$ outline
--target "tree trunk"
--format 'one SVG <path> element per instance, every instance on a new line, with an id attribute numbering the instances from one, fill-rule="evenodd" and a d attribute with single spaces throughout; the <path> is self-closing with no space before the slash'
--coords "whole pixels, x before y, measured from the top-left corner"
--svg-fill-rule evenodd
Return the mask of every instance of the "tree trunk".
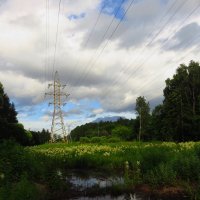
<path id="1" fill-rule="evenodd" d="M 196 112 L 195 111 L 196 104 L 195 97 L 194 87 L 193 86 L 192 94 L 193 100 L 193 104 L 192 102 L 193 108 L 192 107 L 193 110 L 193 116 L 194 116 Z"/>
<path id="2" fill-rule="evenodd" d="M 140 141 L 141 140 L 141 136 L 142 126 L 142 118 L 141 107 L 140 109 L 140 124 L 139 135 L 138 140 Z"/>

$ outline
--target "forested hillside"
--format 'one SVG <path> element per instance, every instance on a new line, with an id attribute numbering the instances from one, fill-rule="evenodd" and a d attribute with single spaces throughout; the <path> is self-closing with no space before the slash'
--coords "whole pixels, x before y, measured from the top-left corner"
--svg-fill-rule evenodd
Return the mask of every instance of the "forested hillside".
<path id="1" fill-rule="evenodd" d="M 148 140 L 175 141 L 186 141 L 193 140 L 195 141 L 200 140 L 200 66 L 198 62 L 191 61 L 188 66 L 182 64 L 177 68 L 176 72 L 170 80 L 170 78 L 165 81 L 166 85 L 163 91 L 163 96 L 164 98 L 162 104 L 158 105 L 152 110 L 150 110 L 150 106 L 147 99 L 141 96 L 137 98 L 135 108 L 133 105 L 133 110 L 137 115 L 136 119 L 129 120 L 127 119 L 121 119 L 116 122 L 111 122 L 89 123 L 78 127 L 73 130 L 71 134 L 74 140 L 78 140 L 82 137 L 111 136 L 120 138 L 124 140 L 131 140 L 135 139 Z"/>

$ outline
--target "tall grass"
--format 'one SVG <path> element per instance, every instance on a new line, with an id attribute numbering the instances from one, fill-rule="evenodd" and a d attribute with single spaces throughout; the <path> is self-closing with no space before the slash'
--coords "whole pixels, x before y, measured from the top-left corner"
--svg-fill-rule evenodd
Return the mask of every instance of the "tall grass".
<path id="1" fill-rule="evenodd" d="M 35 147 L 27 148 L 27 150 L 42 160 L 49 161 L 51 166 L 56 168 L 57 167 L 65 169 L 73 168 L 106 170 L 117 173 L 124 170 L 124 163 L 129 162 L 129 170 L 134 173 L 136 165 L 138 167 L 137 163 L 141 163 L 139 165 L 143 182 L 160 185 L 161 184 L 175 184 L 177 180 L 190 181 L 194 182 L 199 181 L 200 175 L 200 143 L 191 142 L 185 143 L 148 143 L 126 142 L 121 143 L 105 144 L 81 144 L 77 143 L 71 144 L 48 144 Z"/>
<path id="2" fill-rule="evenodd" d="M 30 198 L 36 198 L 37 192 L 35 183 L 46 184 L 51 191 L 51 195 L 59 189 L 63 191 L 67 190 L 64 179 L 61 178 L 58 172 L 63 172 L 69 169 L 79 169 L 96 170 L 119 175 L 124 175 L 125 179 L 127 185 L 132 186 L 143 183 L 150 185 L 153 187 L 182 185 L 187 191 L 197 199 L 199 189 L 200 177 L 200 143 L 196 142 L 178 143 L 178 144 L 170 142 L 166 143 L 156 142 L 148 143 L 130 142 L 98 143 L 72 143 L 68 144 L 64 143 L 48 144 L 32 147 L 23 148 L 17 145 L 10 143 L 0 145 L 0 198 L 7 193 L 12 194 L 17 194 L 18 196 L 25 191 L 29 191 Z M 20 190 L 21 185 L 26 189 Z"/>

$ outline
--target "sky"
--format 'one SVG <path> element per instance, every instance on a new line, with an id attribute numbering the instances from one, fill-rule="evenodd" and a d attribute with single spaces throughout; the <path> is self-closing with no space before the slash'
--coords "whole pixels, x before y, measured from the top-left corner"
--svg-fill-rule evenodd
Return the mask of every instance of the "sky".
<path id="1" fill-rule="evenodd" d="M 66 99 L 62 98 L 67 104 L 62 108 L 66 127 L 74 128 L 78 125 L 93 121 L 97 118 L 107 116 L 122 116 L 128 118 L 135 118 L 135 101 L 138 96 L 144 96 L 149 103 L 152 109 L 157 105 L 162 103 L 165 80 L 172 77 L 179 65 L 183 63 L 187 65 L 192 60 L 199 61 L 200 51 L 200 0 L 72 0 L 0 0 L 0 81 L 4 86 L 5 91 L 15 105 L 18 115 L 19 122 L 24 124 L 26 129 L 37 130 L 45 128 L 50 130 L 52 117 L 53 107 L 47 103 L 52 102 L 51 97 L 43 95 L 52 91 L 47 85 L 53 82 L 53 74 L 58 71 L 61 83 L 66 85 L 63 91 L 71 95 Z"/>

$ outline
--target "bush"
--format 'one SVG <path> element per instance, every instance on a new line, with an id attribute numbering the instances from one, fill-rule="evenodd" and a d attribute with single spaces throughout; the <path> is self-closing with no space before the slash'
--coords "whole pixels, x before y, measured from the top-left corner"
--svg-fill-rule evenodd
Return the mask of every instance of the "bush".
<path id="1" fill-rule="evenodd" d="M 159 147 L 159 146 L 155 148 L 150 146 L 151 147 L 147 147 L 143 149 L 142 148 L 141 154 L 142 158 L 141 163 L 141 167 L 142 173 L 146 173 L 149 170 L 151 170 L 158 166 L 162 163 L 166 163 L 170 161 L 173 155 L 169 148 L 165 147 Z"/>
<path id="2" fill-rule="evenodd" d="M 110 143 L 116 143 L 121 141 L 119 137 L 112 137 L 107 140 L 109 144 Z"/>
<path id="3" fill-rule="evenodd" d="M 101 141 L 101 137 L 92 137 L 90 140 L 91 143 L 100 143 Z"/>
<path id="4" fill-rule="evenodd" d="M 172 166 L 167 164 L 162 163 L 154 169 L 147 171 L 146 175 L 145 175 L 144 179 L 146 179 L 147 183 L 149 183 L 153 186 L 159 186 L 170 185 L 174 183 L 175 183 L 176 177 L 176 173 L 172 168 Z"/>
<path id="5" fill-rule="evenodd" d="M 188 152 L 183 152 L 183 153 L 178 155 L 174 160 L 173 163 L 173 167 L 174 169 L 177 173 L 178 177 L 185 180 L 196 181 L 200 178 L 200 170 L 199 172 L 200 166 L 200 161 L 197 156 L 192 153 L 189 154 Z"/>
<path id="6" fill-rule="evenodd" d="M 83 143 L 89 143 L 90 141 L 91 140 L 87 137 L 80 137 L 80 142 Z"/>
<path id="7" fill-rule="evenodd" d="M 130 140 L 132 135 L 132 132 L 130 127 L 123 126 L 119 126 L 117 127 L 112 130 L 112 135 L 115 136 L 116 136 L 122 139 L 123 140 Z"/>
<path id="8" fill-rule="evenodd" d="M 6 185 L 4 187 L 0 188 L 0 199 L 13 200 L 29 200 L 42 199 L 39 197 L 39 193 L 35 185 L 29 181 L 28 180 L 26 175 L 23 175 L 20 180 L 20 181 L 13 184 L 12 186 Z"/>

